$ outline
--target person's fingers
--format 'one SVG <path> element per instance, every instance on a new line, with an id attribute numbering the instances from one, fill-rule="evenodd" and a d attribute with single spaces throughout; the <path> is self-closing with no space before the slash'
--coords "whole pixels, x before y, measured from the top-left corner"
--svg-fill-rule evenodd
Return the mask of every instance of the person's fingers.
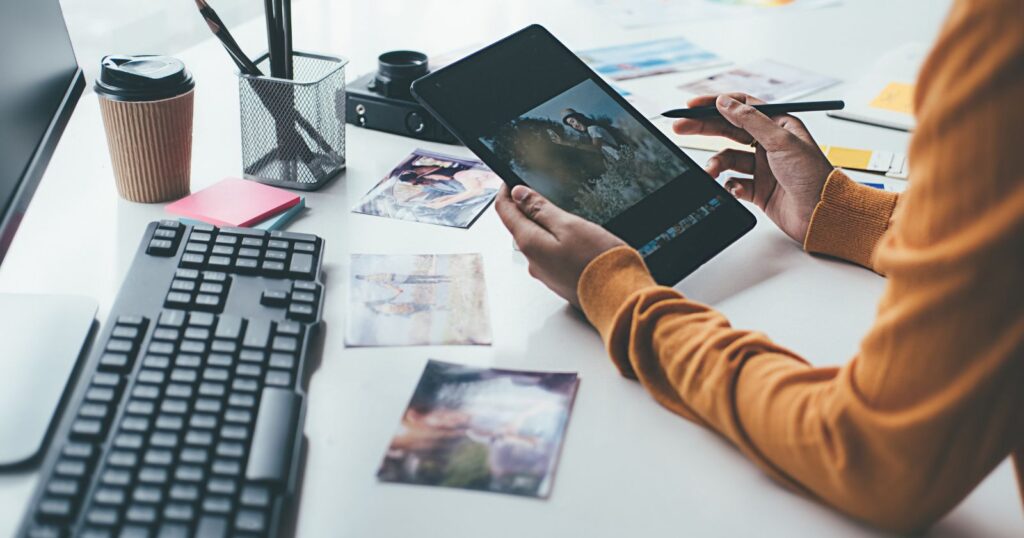
<path id="1" fill-rule="evenodd" d="M 744 144 L 749 144 L 753 141 L 753 137 L 749 133 L 725 120 L 720 118 L 698 120 L 692 119 L 679 119 L 673 122 L 673 130 L 677 135 L 692 134 L 710 136 L 722 136 Z"/>
<path id="2" fill-rule="evenodd" d="M 535 250 L 536 244 L 545 240 L 555 240 L 551 234 L 521 211 L 519 206 L 511 197 L 508 187 L 503 185 L 496 199 L 495 207 L 500 219 L 512 235 L 516 244 L 524 253 Z"/>
<path id="3" fill-rule="evenodd" d="M 759 104 L 764 104 L 763 100 L 757 98 L 741 92 L 732 92 L 723 94 L 713 94 L 701 95 L 690 99 L 687 103 L 687 107 L 708 106 L 715 105 L 717 98 L 721 95 L 726 95 L 738 101 L 752 105 Z"/>
<path id="4" fill-rule="evenodd" d="M 785 149 L 787 145 L 792 143 L 794 135 L 783 128 L 770 118 L 749 105 L 738 101 L 728 96 L 723 95 L 717 99 L 716 105 L 723 116 L 731 123 L 741 128 L 747 132 L 768 151 L 776 151 Z"/>
<path id="5" fill-rule="evenodd" d="M 726 170 L 730 170 L 746 174 L 754 174 L 755 166 L 755 153 L 729 148 L 721 151 L 712 156 L 707 162 L 705 169 L 711 177 L 716 177 Z"/>
<path id="6" fill-rule="evenodd" d="M 775 122 L 781 127 L 799 138 L 805 142 L 812 144 L 815 144 L 814 140 L 806 126 L 799 118 L 791 115 L 782 115 L 774 118 Z"/>
<path id="7" fill-rule="evenodd" d="M 735 198 L 749 202 L 754 202 L 755 190 L 755 182 L 749 178 L 731 178 L 723 185 Z"/>
<path id="8" fill-rule="evenodd" d="M 511 197 L 515 202 L 522 213 L 538 224 L 557 238 L 560 232 L 571 219 L 572 215 L 559 208 L 535 191 L 523 185 L 517 185 L 511 191 Z"/>

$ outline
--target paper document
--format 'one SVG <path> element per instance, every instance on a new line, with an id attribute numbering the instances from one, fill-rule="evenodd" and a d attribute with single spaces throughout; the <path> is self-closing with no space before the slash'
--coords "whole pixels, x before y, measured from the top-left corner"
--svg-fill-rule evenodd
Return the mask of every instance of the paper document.
<path id="1" fill-rule="evenodd" d="M 581 51 L 577 53 L 582 60 L 603 77 L 618 81 L 654 75 L 705 68 L 725 64 L 725 60 L 712 52 L 706 50 L 682 38 L 670 38 L 659 40 L 613 46 Z"/>
<path id="2" fill-rule="evenodd" d="M 752 63 L 712 75 L 706 78 L 685 84 L 678 88 L 692 96 L 736 92 L 746 93 L 767 102 L 787 102 L 837 84 L 839 79 L 812 72 L 769 59 L 763 59 Z"/>

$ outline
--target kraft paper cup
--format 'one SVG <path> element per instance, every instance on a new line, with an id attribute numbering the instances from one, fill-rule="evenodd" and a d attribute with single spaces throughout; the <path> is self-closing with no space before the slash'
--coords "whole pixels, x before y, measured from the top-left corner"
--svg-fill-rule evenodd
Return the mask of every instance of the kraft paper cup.
<path id="1" fill-rule="evenodd" d="M 99 100 L 117 188 L 121 198 L 135 202 L 153 203 L 173 201 L 190 193 L 190 181 L 194 88 L 184 93 L 167 99 L 148 101 L 127 101 L 110 99 L 100 94 Z"/>

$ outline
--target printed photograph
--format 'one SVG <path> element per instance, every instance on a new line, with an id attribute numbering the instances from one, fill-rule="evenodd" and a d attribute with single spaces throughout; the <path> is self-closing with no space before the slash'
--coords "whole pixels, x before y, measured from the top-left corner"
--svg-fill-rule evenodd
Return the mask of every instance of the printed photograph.
<path id="1" fill-rule="evenodd" d="M 417 149 L 407 157 L 363 197 L 352 211 L 358 213 L 446 226 L 468 228 L 491 202 L 502 184 L 502 180 L 479 161 L 459 158 Z"/>
<path id="2" fill-rule="evenodd" d="M 746 93 L 767 102 L 783 102 L 799 98 L 837 84 L 839 80 L 775 61 L 763 59 L 744 66 L 729 70 L 680 86 L 679 89 L 693 95 L 705 95 L 735 92 Z"/>
<path id="3" fill-rule="evenodd" d="M 351 259 L 349 312 L 347 317 L 346 344 L 352 346 L 469 345 L 490 345 L 492 340 L 486 297 L 482 260 L 480 254 L 430 255 L 376 255 L 352 254 Z"/>
<path id="4" fill-rule="evenodd" d="M 592 49 L 579 52 L 580 58 L 603 76 L 617 81 L 675 72 L 707 68 L 725 63 L 721 57 L 694 44 L 684 38 L 671 38 Z"/>
<path id="5" fill-rule="evenodd" d="M 579 383 L 577 374 L 484 369 L 431 360 L 425 369 L 378 472 L 380 481 L 457 488 L 542 498 L 549 496 L 567 424 Z"/>
<path id="6" fill-rule="evenodd" d="M 509 163 L 512 170 L 526 183 L 560 207 L 601 225 L 624 211 L 686 171 L 684 162 L 591 80 L 586 80 L 502 126 L 493 134 L 479 139 L 501 159 Z"/>

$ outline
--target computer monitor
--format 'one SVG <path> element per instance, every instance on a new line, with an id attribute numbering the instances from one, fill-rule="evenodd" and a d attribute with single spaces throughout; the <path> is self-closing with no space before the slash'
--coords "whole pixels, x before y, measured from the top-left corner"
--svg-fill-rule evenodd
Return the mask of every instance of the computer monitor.
<path id="1" fill-rule="evenodd" d="M 2 263 L 60 137 L 85 86 L 83 74 L 77 63 L 58 0 L 0 0 L 0 199 L 0 259 Z M 96 301 L 82 296 L 25 294 L 15 287 L 15 293 L 0 294 L 0 440 L 0 470 L 34 464 L 44 447 L 53 423 L 91 335 L 95 330 Z M 31 258 L 22 258 L 17 263 L 32 263 Z"/>
<path id="2" fill-rule="evenodd" d="M 63 130 L 85 86 L 83 74 L 77 63 L 58 0 L 0 0 L 0 66 L 4 66 L 0 79 L 0 262 L 1 264 Z"/>

